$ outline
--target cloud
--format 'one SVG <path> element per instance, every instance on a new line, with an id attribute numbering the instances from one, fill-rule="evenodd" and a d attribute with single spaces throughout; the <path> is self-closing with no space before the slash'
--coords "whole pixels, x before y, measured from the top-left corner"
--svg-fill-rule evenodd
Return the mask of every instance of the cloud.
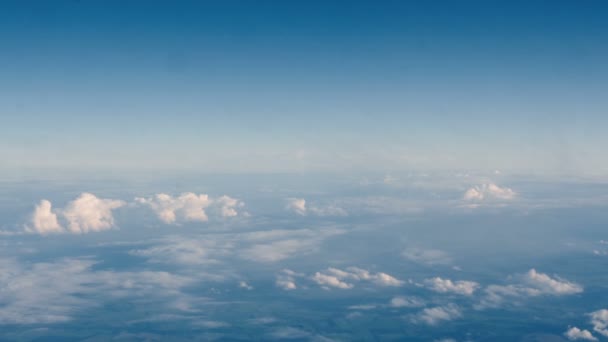
<path id="1" fill-rule="evenodd" d="M 421 307 L 425 305 L 423 301 L 419 298 L 411 297 L 398 296 L 393 298 L 389 301 L 389 306 L 396 308 L 408 308 Z"/>
<path id="2" fill-rule="evenodd" d="M 496 200 L 510 200 L 514 199 L 518 194 L 511 189 L 506 187 L 500 187 L 493 183 L 487 183 L 469 188 L 463 195 L 463 199 L 467 201 L 473 201 Z"/>
<path id="3" fill-rule="evenodd" d="M 101 199 L 90 193 L 82 193 L 79 197 L 68 203 L 64 209 L 52 210 L 52 205 L 50 201 L 46 200 L 42 200 L 36 207 L 31 217 L 31 223 L 25 228 L 27 232 L 43 234 L 54 233 L 63 233 L 68 232 L 76 234 L 101 231 L 114 228 L 114 220 L 112 210 L 125 206 L 126 202 L 120 200 L 106 199 Z M 59 217 L 67 226 L 67 228 L 60 224 Z"/>
<path id="4" fill-rule="evenodd" d="M 307 210 L 306 205 L 306 201 L 305 199 L 297 198 L 288 198 L 287 201 L 286 209 L 290 211 L 292 211 L 299 215 L 306 215 Z"/>
<path id="5" fill-rule="evenodd" d="M 589 314 L 591 319 L 591 323 L 593 326 L 593 330 L 606 337 L 608 337 L 608 309 L 602 309 L 593 312 Z"/>
<path id="6" fill-rule="evenodd" d="M 457 305 L 452 304 L 444 306 L 439 306 L 430 308 L 426 308 L 421 311 L 417 314 L 412 317 L 412 323 L 423 323 L 429 325 L 436 325 L 442 322 L 454 320 L 462 317 L 462 314 L 460 310 Z"/>
<path id="7" fill-rule="evenodd" d="M 281 273 L 277 275 L 275 285 L 276 283 L 276 286 L 281 288 L 285 290 L 293 290 L 297 289 L 297 284 L 296 286 L 295 278 L 301 275 L 293 271 L 288 269 L 283 269 Z"/>
<path id="8" fill-rule="evenodd" d="M 553 278 L 543 273 L 537 272 L 534 268 L 522 275 L 513 278 L 519 281 L 518 283 L 506 285 L 489 285 L 484 290 L 484 296 L 479 303 L 475 305 L 476 309 L 496 308 L 504 305 L 508 297 L 510 303 L 514 303 L 516 299 L 547 295 L 559 296 L 577 294 L 583 292 L 583 287 L 578 284 L 559 278 Z"/>
<path id="9" fill-rule="evenodd" d="M 114 226 L 114 222 L 112 210 L 126 205 L 126 202 L 119 200 L 105 199 L 101 199 L 90 193 L 82 193 L 78 198 L 68 204 L 62 212 L 62 214 L 68 222 L 68 230 L 73 233 L 82 233 L 95 232 L 109 229 Z"/>
<path id="10" fill-rule="evenodd" d="M 329 267 L 326 271 L 320 272 L 316 272 L 311 279 L 316 283 L 325 288 L 333 287 L 343 289 L 350 289 L 354 287 L 353 282 L 367 281 L 382 286 L 392 286 L 397 287 L 403 285 L 403 281 L 399 280 L 388 274 L 382 272 L 372 273 L 367 270 L 356 267 L 349 267 L 344 270 Z"/>
<path id="11" fill-rule="evenodd" d="M 448 254 L 443 251 L 434 249 L 409 248 L 402 252 L 402 256 L 408 260 L 418 263 L 422 264 L 431 265 L 447 265 L 452 263 L 452 259 Z"/>
<path id="12" fill-rule="evenodd" d="M 128 254 L 148 258 L 149 262 L 158 263 L 166 263 L 188 265 L 196 265 L 217 263 L 219 261 L 215 257 L 223 253 L 225 248 L 220 242 L 193 238 L 186 239 L 182 237 L 175 236 L 171 236 L 160 240 L 160 244 L 144 248 L 131 250 Z"/>
<path id="13" fill-rule="evenodd" d="M 582 330 L 576 327 L 570 327 L 564 334 L 568 339 L 573 341 L 578 340 L 597 341 L 597 338 L 596 338 L 592 335 L 590 331 L 586 330 Z"/>
<path id="14" fill-rule="evenodd" d="M 190 192 L 185 192 L 176 197 L 163 193 L 157 194 L 151 197 L 146 198 L 138 197 L 134 198 L 136 203 L 150 207 L 161 221 L 167 224 L 176 224 L 184 222 L 207 222 L 209 219 L 207 212 L 208 209 L 220 217 L 225 218 L 234 217 L 239 215 L 238 209 L 244 207 L 244 202 L 226 195 L 213 199 L 206 194 L 197 194 Z"/>
<path id="15" fill-rule="evenodd" d="M 57 214 L 52 211 L 52 205 L 50 201 L 46 200 L 42 200 L 36 207 L 33 214 L 31 216 L 31 225 L 26 226 L 26 231 L 34 233 L 46 234 L 51 233 L 59 233 L 63 232 L 63 228 L 61 226 L 58 221 Z"/>
<path id="16" fill-rule="evenodd" d="M 582 292 L 583 288 L 579 285 L 559 278 L 555 279 L 545 274 L 537 272 L 535 269 L 531 269 L 524 275 L 524 282 L 535 288 L 543 294 L 562 295 L 574 294 Z"/>
<path id="17" fill-rule="evenodd" d="M 239 237 L 252 244 L 243 247 L 239 253 L 241 258 L 259 262 L 269 263 L 276 262 L 292 257 L 297 254 L 307 254 L 317 251 L 322 241 L 332 236 L 344 233 L 343 229 L 327 228 L 325 229 L 309 229 L 287 230 L 275 230 L 243 234 Z"/>
<path id="18" fill-rule="evenodd" d="M 434 277 L 436 278 L 428 279 L 424 282 L 430 289 L 436 292 L 443 293 L 453 293 L 461 295 L 471 296 L 479 286 L 479 284 L 475 282 L 471 281 L 454 281 L 454 282 L 449 279 L 443 279 L 439 277 Z"/>
<path id="19" fill-rule="evenodd" d="M 94 270 L 95 259 L 65 258 L 56 261 L 25 264 L 9 259 L 0 259 L 0 302 L 2 306 L 0 313 L 0 324 L 49 324 L 69 321 L 79 311 L 102 305 L 104 300 L 115 300 L 127 297 L 131 299 L 135 297 L 155 302 L 164 301 L 168 306 L 182 296 L 180 289 L 195 282 L 194 278 L 163 272 L 144 271 L 138 272 L 119 272 L 103 270 Z M 101 293 L 107 297 L 100 299 Z"/>
<path id="20" fill-rule="evenodd" d="M 209 220 L 205 210 L 211 203 L 208 195 L 204 194 L 199 195 L 190 192 L 184 193 L 175 198 L 167 194 L 161 193 L 148 198 L 135 198 L 136 202 L 150 207 L 155 212 L 159 219 L 165 223 L 170 224 L 180 221 L 184 221 L 205 222 Z"/>
<path id="21" fill-rule="evenodd" d="M 334 204 L 323 206 L 307 206 L 306 200 L 301 198 L 288 198 L 287 200 L 286 209 L 299 215 L 304 216 L 310 214 L 317 216 L 348 216 L 347 211 L 340 207 L 333 205 Z"/>

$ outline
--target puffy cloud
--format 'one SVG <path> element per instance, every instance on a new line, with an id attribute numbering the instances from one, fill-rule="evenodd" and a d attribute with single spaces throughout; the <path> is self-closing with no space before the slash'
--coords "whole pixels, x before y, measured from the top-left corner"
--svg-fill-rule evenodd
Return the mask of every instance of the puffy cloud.
<path id="1" fill-rule="evenodd" d="M 220 215 L 223 217 L 233 217 L 238 215 L 236 208 L 243 207 L 244 203 L 234 198 L 224 195 L 214 201 L 219 205 L 220 209 Z"/>
<path id="2" fill-rule="evenodd" d="M 469 201 L 497 200 L 510 200 L 514 199 L 518 195 L 512 189 L 505 187 L 500 187 L 493 183 L 486 183 L 481 185 L 475 186 L 468 189 L 463 196 L 463 199 Z"/>
<path id="3" fill-rule="evenodd" d="M 604 336 L 608 337 L 608 309 L 602 309 L 593 312 L 589 314 L 594 331 L 595 331 Z"/>
<path id="4" fill-rule="evenodd" d="M 239 281 L 239 287 L 247 290 L 252 290 L 253 288 L 252 286 L 245 281 Z"/>
<path id="5" fill-rule="evenodd" d="M 570 327 L 564 334 L 568 339 L 573 341 L 578 340 L 597 341 L 597 338 L 594 337 L 590 331 L 584 329 L 582 330 L 576 327 Z"/>
<path id="6" fill-rule="evenodd" d="M 139 197 L 135 198 L 136 203 L 150 207 L 156 214 L 159 219 L 167 224 L 173 224 L 183 222 L 206 222 L 210 219 L 207 214 L 207 209 L 213 209 L 217 215 L 224 218 L 237 216 L 240 213 L 236 210 L 244 206 L 243 201 L 224 195 L 215 199 L 210 198 L 208 194 L 197 194 L 190 192 L 185 192 L 176 197 L 162 193 L 146 198 Z"/>
<path id="7" fill-rule="evenodd" d="M 205 209 L 212 203 L 208 195 L 204 194 L 199 195 L 190 192 L 184 193 L 175 198 L 167 194 L 161 193 L 149 198 L 135 198 L 136 202 L 150 207 L 156 214 L 161 221 L 168 224 L 174 223 L 179 220 L 182 221 L 189 221 L 206 222 L 208 219 Z"/>
<path id="8" fill-rule="evenodd" d="M 434 277 L 436 278 L 428 279 L 424 282 L 430 289 L 436 292 L 443 293 L 453 293 L 462 295 L 471 296 L 479 286 L 479 284 L 475 282 L 471 281 L 453 281 L 449 279 L 443 279 L 439 277 Z"/>
<path id="9" fill-rule="evenodd" d="M 290 211 L 292 211 L 299 215 L 306 215 L 307 210 L 306 205 L 306 201 L 305 199 L 297 198 L 288 198 L 287 201 L 286 209 Z"/>
<path id="10" fill-rule="evenodd" d="M 114 222 L 112 210 L 126 205 L 126 202 L 120 200 L 104 199 L 99 198 L 92 194 L 88 193 L 83 193 L 76 199 L 68 204 L 62 213 L 68 223 L 68 228 L 71 233 L 84 233 L 100 231 L 109 229 L 114 226 Z"/>
<path id="11" fill-rule="evenodd" d="M 281 288 L 285 290 L 293 290 L 297 289 L 295 278 L 302 275 L 288 269 L 283 269 L 281 273 L 277 275 L 275 285 L 276 283 L 276 286 Z"/>
<path id="12" fill-rule="evenodd" d="M 457 305 L 452 304 L 447 305 L 429 308 L 425 308 L 417 314 L 412 317 L 412 323 L 423 323 L 429 325 L 436 325 L 442 322 L 453 320 L 462 317 L 462 314 L 460 310 Z"/>
<path id="13" fill-rule="evenodd" d="M 429 265 L 449 265 L 452 261 L 451 257 L 443 251 L 434 249 L 409 248 L 402 252 L 402 256 L 408 260 L 418 263 Z"/>
<path id="14" fill-rule="evenodd" d="M 120 200 L 106 199 L 99 198 L 91 193 L 82 193 L 79 197 L 68 203 L 64 209 L 58 209 L 53 211 L 51 202 L 43 199 L 35 209 L 31 219 L 31 224 L 26 227 L 26 231 L 39 234 L 71 232 L 76 234 L 101 231 L 109 229 L 114 226 L 114 218 L 112 212 L 115 209 L 125 206 L 126 202 Z M 59 218 L 68 225 L 65 229 L 59 221 Z"/>
<path id="15" fill-rule="evenodd" d="M 563 295 L 580 293 L 584 290 L 580 285 L 561 279 L 555 279 L 545 274 L 537 272 L 535 269 L 531 269 L 524 275 L 524 281 L 544 294 Z"/>
<path id="16" fill-rule="evenodd" d="M 346 216 L 348 215 L 347 211 L 340 207 L 334 205 L 320 206 L 307 206 L 306 200 L 301 198 L 288 198 L 287 201 L 286 209 L 295 213 L 299 215 L 304 216 L 310 213 L 311 214 L 317 216 Z"/>
<path id="17" fill-rule="evenodd" d="M 553 278 L 543 273 L 538 272 L 533 268 L 523 275 L 522 275 L 513 278 L 519 280 L 517 284 L 501 285 L 489 285 L 484 290 L 484 296 L 480 302 L 474 306 L 477 309 L 494 308 L 502 306 L 508 297 L 512 303 L 515 299 L 546 295 L 558 296 L 575 294 L 583 292 L 583 288 L 578 284 L 559 278 Z"/>
<path id="18" fill-rule="evenodd" d="M 26 227 L 26 231 L 38 233 L 42 234 L 55 233 L 59 233 L 63 232 L 63 228 L 61 226 L 58 221 L 57 214 L 52 211 L 52 205 L 50 201 L 46 200 L 42 200 L 36 207 L 31 217 L 31 225 Z"/>
<path id="19" fill-rule="evenodd" d="M 355 267 L 349 267 L 345 270 L 330 267 L 326 271 L 320 272 L 316 272 L 312 279 L 316 283 L 326 288 L 333 287 L 343 289 L 350 289 L 355 286 L 351 282 L 368 281 L 381 286 L 399 286 L 403 285 L 403 281 L 399 280 L 388 274 L 382 272 L 372 273 L 367 270 Z M 346 281 L 351 281 L 350 283 Z"/>
<path id="20" fill-rule="evenodd" d="M 318 272 L 316 272 L 312 279 L 313 281 L 322 286 L 327 287 L 333 287 L 343 289 L 351 289 L 354 285 L 343 281 L 337 276 L 325 274 Z"/>
<path id="21" fill-rule="evenodd" d="M 425 305 L 423 301 L 419 298 L 411 297 L 398 296 L 393 298 L 390 301 L 389 306 L 396 308 L 406 308 L 421 307 Z"/>

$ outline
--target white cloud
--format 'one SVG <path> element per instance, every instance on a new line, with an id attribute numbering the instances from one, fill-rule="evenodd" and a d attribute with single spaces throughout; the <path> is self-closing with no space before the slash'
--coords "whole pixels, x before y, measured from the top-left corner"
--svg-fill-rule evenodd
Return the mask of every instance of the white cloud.
<path id="1" fill-rule="evenodd" d="M 42 200 L 36 207 L 31 217 L 31 225 L 26 227 L 26 231 L 38 233 L 42 234 L 55 233 L 59 233 L 63 232 L 63 228 L 61 226 L 58 221 L 57 214 L 52 211 L 52 205 L 50 201 L 46 200 Z"/>
<path id="2" fill-rule="evenodd" d="M 236 208 L 244 207 L 244 203 L 234 198 L 225 195 L 218 198 L 215 202 L 220 206 L 220 215 L 223 217 L 233 217 L 238 215 Z"/>
<path id="3" fill-rule="evenodd" d="M 280 261 L 294 256 L 298 254 L 307 254 L 317 251 L 322 241 L 332 236 L 344 233 L 343 230 L 332 228 L 327 228 L 323 229 L 276 230 L 243 234 L 239 237 L 248 242 L 254 243 L 243 247 L 239 254 L 241 258 L 255 261 L 268 263 Z"/>
<path id="4" fill-rule="evenodd" d="M 516 284 L 502 285 L 489 285 L 484 290 L 484 296 L 481 301 L 474 307 L 478 309 L 493 308 L 499 307 L 505 304 L 507 297 L 510 303 L 514 303 L 516 299 L 546 295 L 558 296 L 575 294 L 583 292 L 583 287 L 578 284 L 559 278 L 553 278 L 543 273 L 537 272 L 534 268 L 522 275 L 513 278 L 520 281 Z"/>
<path id="5" fill-rule="evenodd" d="M 114 218 L 112 212 L 115 209 L 125 206 L 126 202 L 120 200 L 106 199 L 101 199 L 90 193 L 82 193 L 79 197 L 68 203 L 64 209 L 57 209 L 53 211 L 51 202 L 43 199 L 35 209 L 31 219 L 31 224 L 26 227 L 26 231 L 40 234 L 69 232 L 76 234 L 102 231 L 114 227 Z M 64 228 L 59 221 L 59 217 L 67 224 L 67 228 Z"/>
<path id="6" fill-rule="evenodd" d="M 349 267 L 344 270 L 329 267 L 326 271 L 320 272 L 316 272 L 312 279 L 316 283 L 324 287 L 333 287 L 343 289 L 350 289 L 354 287 L 353 282 L 367 281 L 382 286 L 399 286 L 403 285 L 403 281 L 399 280 L 388 274 L 382 272 L 372 273 L 367 270 L 356 267 Z"/>
<path id="7" fill-rule="evenodd" d="M 82 193 L 78 198 L 68 204 L 62 213 L 68 223 L 68 228 L 71 233 L 84 233 L 100 231 L 109 229 L 114 226 L 114 222 L 112 210 L 126 205 L 126 202 L 120 200 L 104 199 L 99 198 L 92 194 L 88 193 Z"/>
<path id="8" fill-rule="evenodd" d="M 561 279 L 552 278 L 546 274 L 540 273 L 534 269 L 530 269 L 524 276 L 524 282 L 537 289 L 543 294 L 564 295 L 580 293 L 584 290 L 580 285 Z"/>
<path id="9" fill-rule="evenodd" d="M 207 212 L 210 208 L 217 216 L 225 218 L 239 216 L 237 209 L 244 207 L 244 202 L 226 195 L 213 199 L 206 194 L 197 194 L 190 192 L 185 192 L 176 197 L 162 193 L 146 198 L 139 197 L 135 198 L 136 203 L 150 207 L 161 221 L 167 224 L 175 224 L 183 222 L 207 222 L 209 219 Z"/>
<path id="10" fill-rule="evenodd" d="M 167 194 L 161 193 L 149 198 L 135 198 L 136 202 L 144 205 L 148 205 L 156 214 L 161 221 L 168 224 L 174 223 L 177 221 L 185 221 L 206 222 L 208 219 L 205 209 L 212 203 L 207 194 L 196 194 L 190 192 L 184 193 L 175 198 Z"/>
<path id="11" fill-rule="evenodd" d="M 451 264 L 452 260 L 448 254 L 443 251 L 435 249 L 409 248 L 402 252 L 402 256 L 408 260 L 418 263 L 430 265 L 446 265 Z"/>
<path id="12" fill-rule="evenodd" d="M 49 324 L 69 321 L 76 312 L 100 305 L 105 300 L 113 300 L 125 297 L 147 299 L 156 302 L 162 300 L 168 305 L 183 296 L 180 289 L 194 282 L 194 278 L 186 277 L 164 272 L 143 271 L 139 272 L 119 272 L 93 269 L 96 261 L 89 259 L 75 259 L 65 258 L 57 261 L 28 264 L 23 264 L 13 260 L 0 259 L 0 302 L 2 306 L 0 313 L 0 324 Z M 100 298 L 100 293 L 107 297 Z"/>
<path id="13" fill-rule="evenodd" d="M 419 298 L 411 297 L 398 296 L 393 298 L 390 301 L 389 306 L 396 308 L 406 308 L 421 307 L 425 305 L 423 301 Z"/>
<path id="14" fill-rule="evenodd" d="M 288 198 L 287 200 L 286 209 L 295 213 L 299 215 L 304 216 L 310 214 L 317 216 L 346 216 L 348 215 L 347 211 L 342 208 L 332 204 L 324 206 L 307 206 L 306 200 L 301 198 Z"/>
<path id="15" fill-rule="evenodd" d="M 276 286 L 281 288 L 285 290 L 293 290 L 297 289 L 295 278 L 301 275 L 293 271 L 288 269 L 283 269 L 281 273 L 277 275 L 275 285 L 276 283 Z"/>
<path id="16" fill-rule="evenodd" d="M 462 314 L 460 310 L 457 305 L 452 304 L 447 305 L 429 308 L 424 309 L 417 314 L 412 317 L 412 323 L 423 323 L 429 325 L 436 325 L 442 322 L 449 321 L 462 317 Z"/>
<path id="17" fill-rule="evenodd" d="M 252 290 L 253 288 L 252 286 L 245 281 L 239 281 L 239 287 L 247 290 Z"/>
<path id="18" fill-rule="evenodd" d="M 597 338 L 594 337 L 590 331 L 584 329 L 582 330 L 576 327 L 570 327 L 564 334 L 568 339 L 573 341 L 578 340 L 597 341 Z"/>
<path id="19" fill-rule="evenodd" d="M 602 309 L 593 312 L 588 315 L 591 317 L 591 323 L 593 326 L 593 330 L 608 338 L 608 309 Z"/>
<path id="20" fill-rule="evenodd" d="M 463 199 L 469 201 L 497 200 L 510 200 L 514 199 L 518 194 L 511 189 L 506 187 L 501 187 L 493 183 L 487 183 L 472 187 L 467 190 L 463 196 Z"/>
<path id="21" fill-rule="evenodd" d="M 220 242 L 203 239 L 190 238 L 188 239 L 176 236 L 171 236 L 160 240 L 161 244 L 145 248 L 131 250 L 128 254 L 148 258 L 149 262 L 158 263 L 166 263 L 192 265 L 208 264 L 219 262 L 214 258 L 218 255 L 224 254 L 224 247 Z"/>
<path id="22" fill-rule="evenodd" d="M 475 282 L 471 281 L 453 281 L 449 279 L 443 279 L 439 277 L 429 279 L 425 280 L 425 284 L 432 290 L 436 292 L 443 293 L 453 293 L 462 295 L 471 296 L 479 286 L 479 284 Z"/>
<path id="23" fill-rule="evenodd" d="M 288 198 L 287 201 L 286 209 L 290 211 L 292 211 L 299 215 L 306 215 L 307 210 L 306 205 L 306 201 L 305 199 L 297 198 Z"/>

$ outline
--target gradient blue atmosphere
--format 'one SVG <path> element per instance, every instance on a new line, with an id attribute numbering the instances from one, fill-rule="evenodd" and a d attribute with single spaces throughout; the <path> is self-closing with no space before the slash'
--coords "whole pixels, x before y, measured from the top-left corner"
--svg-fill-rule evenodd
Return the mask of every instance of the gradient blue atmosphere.
<path id="1" fill-rule="evenodd" d="M 0 1 L 0 341 L 370 341 L 499 342 L 608 341 L 608 1 L 13 1 Z"/>

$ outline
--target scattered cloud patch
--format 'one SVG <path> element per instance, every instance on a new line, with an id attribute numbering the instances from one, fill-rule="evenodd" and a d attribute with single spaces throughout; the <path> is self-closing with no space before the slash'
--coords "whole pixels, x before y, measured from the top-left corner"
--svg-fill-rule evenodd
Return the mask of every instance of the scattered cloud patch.
<path id="1" fill-rule="evenodd" d="M 589 314 L 594 331 L 608 338 L 608 309 L 602 309 L 593 312 Z"/>
<path id="2" fill-rule="evenodd" d="M 288 198 L 287 200 L 286 209 L 299 215 L 304 216 L 309 214 L 317 216 L 348 216 L 347 211 L 342 208 L 332 204 L 324 206 L 318 206 L 314 205 L 308 206 L 306 200 L 302 198 Z"/>
<path id="3" fill-rule="evenodd" d="M 515 284 L 503 285 L 489 285 L 484 290 L 484 296 L 479 303 L 475 305 L 476 309 L 496 308 L 502 306 L 507 302 L 512 303 L 518 299 L 546 295 L 560 296 L 567 295 L 571 295 L 583 292 L 583 287 L 578 284 L 556 277 L 552 278 L 546 274 L 538 272 L 533 268 L 523 275 L 521 275 L 513 278 L 519 281 Z"/>
<path id="4" fill-rule="evenodd" d="M 593 336 L 591 332 L 587 330 L 584 329 L 582 330 L 576 327 L 570 327 L 564 334 L 568 339 L 573 341 L 577 340 L 596 341 L 597 341 L 597 338 Z"/>
<path id="5" fill-rule="evenodd" d="M 434 249 L 409 248 L 402 252 L 402 256 L 406 259 L 413 262 L 422 264 L 431 265 L 448 265 L 452 263 L 451 257 L 445 252 L 440 250 Z"/>
<path id="6" fill-rule="evenodd" d="M 413 316 L 411 321 L 418 324 L 437 325 L 440 323 L 457 319 L 462 317 L 462 314 L 460 310 L 457 305 L 452 304 L 444 306 L 439 306 L 430 308 L 426 308 L 421 311 L 417 314 Z"/>
<path id="7" fill-rule="evenodd" d="M 126 202 L 119 200 L 99 198 L 91 193 L 82 193 L 79 197 L 68 203 L 65 208 L 53 210 L 51 201 L 43 200 L 36 206 L 31 218 L 30 224 L 25 227 L 26 231 L 32 233 L 46 234 L 55 233 L 70 233 L 77 234 L 93 232 L 97 232 L 110 229 L 114 226 L 114 218 L 112 212 L 115 209 L 125 206 Z M 61 220 L 64 224 L 60 223 Z"/>
<path id="8" fill-rule="evenodd" d="M 516 198 L 517 193 L 511 189 L 507 187 L 501 187 L 493 183 L 485 183 L 480 185 L 469 188 L 463 195 L 463 199 L 467 201 L 478 201 L 476 202 L 487 200 L 511 200 Z"/>
<path id="9" fill-rule="evenodd" d="M 462 295 L 471 296 L 479 288 L 479 284 L 475 282 L 471 281 L 453 281 L 449 279 L 445 279 L 438 277 L 425 280 L 425 283 L 427 287 L 436 292 L 443 293 L 452 293 Z"/>
<path id="10" fill-rule="evenodd" d="M 421 307 L 425 305 L 424 301 L 418 298 L 414 297 L 397 296 L 397 297 L 392 298 L 389 303 L 389 306 L 395 308 L 408 308 Z"/>
<path id="11" fill-rule="evenodd" d="M 284 290 L 293 290 L 297 289 L 296 281 L 295 278 L 302 276 L 302 275 L 288 269 L 284 269 L 277 275 L 275 283 L 277 287 L 281 288 Z"/>
<path id="12" fill-rule="evenodd" d="M 355 267 L 349 267 L 345 270 L 330 267 L 326 270 L 322 272 L 316 272 L 311 279 L 319 285 L 325 288 L 329 288 L 350 289 L 354 287 L 353 282 L 367 281 L 382 286 L 402 286 L 404 282 L 384 272 L 372 273 L 367 270 Z"/>

